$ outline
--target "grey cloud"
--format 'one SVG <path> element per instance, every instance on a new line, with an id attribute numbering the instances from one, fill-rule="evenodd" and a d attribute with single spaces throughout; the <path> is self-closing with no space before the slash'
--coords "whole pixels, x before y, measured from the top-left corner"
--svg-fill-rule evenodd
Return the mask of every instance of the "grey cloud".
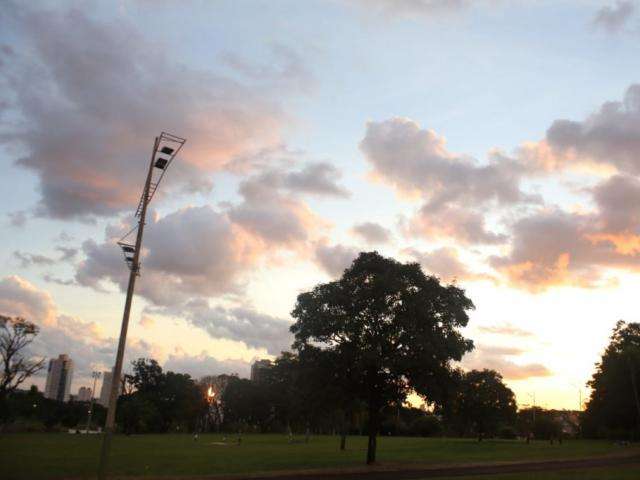
<path id="1" fill-rule="evenodd" d="M 390 230 L 374 222 L 365 222 L 356 225 L 352 228 L 352 232 L 369 244 L 381 244 L 390 243 L 392 236 Z"/>
<path id="2" fill-rule="evenodd" d="M 610 33 L 616 32 L 622 29 L 628 22 L 636 11 L 636 5 L 634 1 L 626 0 L 618 0 L 613 5 L 604 6 L 598 10 L 594 17 L 592 22 L 595 27 L 602 29 Z"/>
<path id="3" fill-rule="evenodd" d="M 460 260 L 456 249 L 449 247 L 443 247 L 427 252 L 421 252 L 412 248 L 406 249 L 402 252 L 421 264 L 427 273 L 437 276 L 445 281 L 475 279 L 482 278 L 482 276 L 471 272 Z"/>
<path id="4" fill-rule="evenodd" d="M 497 243 L 505 239 L 500 235 L 487 231 L 484 226 L 484 207 L 491 204 L 506 208 L 517 204 L 539 202 L 539 198 L 524 193 L 520 188 L 520 179 L 524 172 L 523 167 L 517 162 L 501 156 L 491 156 L 488 164 L 480 165 L 472 158 L 447 151 L 445 139 L 432 130 L 421 129 L 417 123 L 405 118 L 394 118 L 381 122 L 369 122 L 360 147 L 373 169 L 374 176 L 395 188 L 400 193 L 406 195 L 418 195 L 426 201 L 411 223 L 417 224 L 412 228 L 407 228 L 408 232 L 425 236 L 445 236 L 458 238 L 466 242 Z"/>
<path id="5" fill-rule="evenodd" d="M 52 265 L 57 262 L 53 259 L 44 255 L 27 253 L 19 251 L 14 251 L 13 256 L 19 261 L 21 268 L 27 268 L 31 266 L 41 266 Z"/>
<path id="6" fill-rule="evenodd" d="M 56 314 L 56 310 L 54 302 L 49 294 L 38 289 L 27 281 L 18 276 L 9 276 L 0 279 L 0 314 L 11 316 L 19 316 L 36 323 L 41 324 L 50 323 L 54 321 Z"/>
<path id="7" fill-rule="evenodd" d="M 63 262 L 67 261 L 71 261 L 75 258 L 78 253 L 78 248 L 66 247 L 59 246 L 55 249 L 61 253 L 60 259 L 58 260 Z"/>
<path id="8" fill-rule="evenodd" d="M 612 268 L 636 270 L 640 267 L 640 248 L 635 234 L 626 232 L 609 232 L 598 228 L 599 225 L 607 225 L 607 220 L 597 215 L 586 215 L 572 214 L 558 210 L 536 213 L 518 220 L 513 227 L 513 238 L 510 254 L 492 257 L 490 261 L 493 266 L 504 273 L 513 284 L 534 290 L 542 290 L 552 285 L 565 284 L 586 287 L 600 286 L 603 282 L 603 268 Z"/>
<path id="9" fill-rule="evenodd" d="M 43 255 L 18 251 L 14 251 L 13 256 L 19 261 L 21 268 L 27 268 L 33 266 L 50 266 L 60 262 L 70 261 L 74 259 L 78 251 L 77 249 L 68 247 L 56 247 L 55 249 L 61 253 L 60 257 L 56 259 Z"/>
<path id="10" fill-rule="evenodd" d="M 358 255 L 359 254 L 359 250 L 355 248 L 346 246 L 340 244 L 331 246 L 320 242 L 316 247 L 315 252 L 315 257 L 320 266 L 331 276 L 335 278 L 340 277 L 346 268 L 348 268 Z"/>
<path id="11" fill-rule="evenodd" d="M 232 359 L 220 360 L 210 356 L 204 352 L 198 355 L 178 354 L 170 354 L 162 367 L 166 370 L 187 373 L 196 379 L 211 375 L 230 374 L 236 374 L 240 377 L 248 378 L 250 371 L 250 363 L 242 360 L 236 360 Z"/>
<path id="12" fill-rule="evenodd" d="M 75 280 L 71 279 L 62 279 L 54 276 L 48 273 L 43 275 L 43 280 L 44 280 L 49 283 L 52 283 L 64 286 L 76 285 L 77 284 Z"/>
<path id="13" fill-rule="evenodd" d="M 192 296 L 220 294 L 237 292 L 243 282 L 242 275 L 251 265 L 254 253 L 249 245 L 244 245 L 241 238 L 234 233 L 232 224 L 224 213 L 218 212 L 208 206 L 181 209 L 161 218 L 148 226 L 149 230 L 145 239 L 146 254 L 142 260 L 142 276 L 138 284 L 138 293 L 159 305 L 171 305 L 183 302 Z M 104 280 L 114 282 L 124 291 L 129 274 L 121 254 L 115 242 L 116 238 L 109 237 L 105 243 L 99 244 L 92 240 L 83 242 L 85 258 L 78 266 L 75 278 L 79 284 L 101 290 Z"/>
<path id="14" fill-rule="evenodd" d="M 521 170 L 517 163 L 504 160 L 486 165 L 478 165 L 472 158 L 450 153 L 446 148 L 446 140 L 432 130 L 422 130 L 417 123 L 400 117 L 381 122 L 368 122 L 365 136 L 360 145 L 368 162 L 373 166 L 375 173 L 401 191 L 418 193 L 429 199 L 429 204 L 434 207 L 456 200 L 483 202 L 495 200 L 502 204 L 510 204 L 526 200 L 527 196 L 520 190 L 519 181 Z"/>
<path id="15" fill-rule="evenodd" d="M 221 56 L 222 62 L 236 72 L 253 81 L 269 82 L 278 93 L 291 90 L 309 93 L 315 86 L 315 80 L 300 54 L 294 50 L 282 44 L 274 43 L 270 47 L 273 57 L 269 63 L 258 65 L 248 62 L 231 52 L 227 52 Z"/>
<path id="16" fill-rule="evenodd" d="M 264 348 L 271 354 L 277 355 L 284 350 L 288 350 L 293 342 L 293 338 L 289 331 L 290 321 L 270 316 L 245 307 L 226 308 L 221 306 L 211 306 L 208 300 L 202 299 L 192 299 L 179 308 L 168 308 L 157 310 L 163 314 L 177 316 L 183 318 L 195 326 L 204 330 L 213 338 L 223 338 L 241 342 L 252 348 Z"/>
<path id="17" fill-rule="evenodd" d="M 636 231 L 640 222 L 640 180 L 636 177 L 628 175 L 614 175 L 592 188 L 591 192 L 599 210 L 598 227 L 608 233 L 631 231 Z"/>
<path id="18" fill-rule="evenodd" d="M 20 228 L 26 225 L 27 219 L 27 212 L 21 210 L 19 211 L 11 212 L 7 213 L 8 219 L 11 226 Z"/>
<path id="19" fill-rule="evenodd" d="M 345 188 L 337 184 L 337 181 L 341 175 L 340 171 L 334 166 L 326 162 L 316 162 L 307 164 L 300 170 L 287 173 L 284 177 L 284 186 L 290 190 L 296 192 L 343 197 L 348 197 L 349 193 Z"/>
<path id="20" fill-rule="evenodd" d="M 487 228 L 484 214 L 473 209 L 455 205 L 433 209 L 428 205 L 424 205 L 411 219 L 402 219 L 400 223 L 401 228 L 407 235 L 428 238 L 435 238 L 446 237 L 455 239 L 462 243 L 471 244 L 475 243 L 492 244 L 504 243 L 508 238 L 504 234 L 492 232 Z"/>
<path id="21" fill-rule="evenodd" d="M 625 93 L 623 100 L 604 103 L 599 110 L 582 121 L 566 120 L 556 120 L 546 132 L 546 141 L 558 157 L 556 161 L 559 166 L 567 166 L 572 163 L 590 161 L 606 165 L 610 165 L 622 172 L 636 175 L 640 173 L 640 84 L 634 84 L 629 87 Z"/>
<path id="22" fill-rule="evenodd" d="M 90 218 L 95 215 L 110 215 L 135 206 L 144 174 L 149 147 L 155 135 L 164 129 L 189 138 L 188 147 L 181 156 L 181 165 L 172 175 L 171 185 L 177 190 L 207 190 L 212 185 L 206 173 L 219 169 L 233 156 L 277 143 L 285 114 L 267 85 L 245 83 L 208 72 L 190 70 L 165 57 L 161 46 L 151 45 L 128 23 L 100 24 L 79 11 L 53 12 L 13 7 L 4 15 L 2 28 L 12 32 L 25 46 L 11 55 L 2 71 L 5 87 L 1 100 L 6 100 L 14 113 L 24 119 L 20 124 L 4 125 L 2 141 L 27 152 L 16 163 L 34 172 L 39 180 L 40 200 L 38 214 L 59 218 Z"/>
<path id="23" fill-rule="evenodd" d="M 282 192 L 276 180 L 270 181 L 269 174 L 252 176 L 244 180 L 240 186 L 240 193 L 243 198 L 241 203 L 229 206 L 227 211 L 230 220 L 255 236 L 270 244 L 283 245 L 291 245 L 303 243 L 309 239 L 310 232 L 323 224 L 313 213 L 306 204 L 296 197 Z"/>
<path id="24" fill-rule="evenodd" d="M 403 17 L 431 17 L 458 11 L 471 7 L 473 5 L 480 5 L 484 6 L 498 3 L 498 0 L 391 0 L 349 0 L 350 3 L 384 15 L 393 15 Z"/>

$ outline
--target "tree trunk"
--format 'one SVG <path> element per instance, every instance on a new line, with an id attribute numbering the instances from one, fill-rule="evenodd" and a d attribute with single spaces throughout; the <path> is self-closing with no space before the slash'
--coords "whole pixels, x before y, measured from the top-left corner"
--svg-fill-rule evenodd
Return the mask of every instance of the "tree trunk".
<path id="1" fill-rule="evenodd" d="M 369 429 L 368 436 L 367 459 L 366 463 L 371 464 L 375 463 L 376 457 L 376 446 L 377 434 L 379 427 L 379 408 L 377 402 L 373 401 L 369 401 L 369 419 L 368 423 Z"/>
<path id="2" fill-rule="evenodd" d="M 348 413 L 345 411 L 342 421 L 340 436 L 341 436 L 340 441 L 340 450 L 343 451 L 346 449 L 346 441 L 348 426 Z"/>

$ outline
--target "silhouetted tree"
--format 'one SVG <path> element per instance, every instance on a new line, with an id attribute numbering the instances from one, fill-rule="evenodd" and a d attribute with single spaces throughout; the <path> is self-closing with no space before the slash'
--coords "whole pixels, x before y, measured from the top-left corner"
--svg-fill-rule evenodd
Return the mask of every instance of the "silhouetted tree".
<path id="1" fill-rule="evenodd" d="M 640 438 L 640 324 L 619 321 L 614 328 L 609 344 L 597 366 L 589 385 L 593 389 L 585 412 L 584 421 L 585 433 L 598 436 L 609 435 L 617 437 L 627 437 Z"/>
<path id="2" fill-rule="evenodd" d="M 473 348 L 472 342 L 461 335 L 457 328 L 468 325 L 468 312 L 474 305 L 459 287 L 443 286 L 436 277 L 424 275 L 418 263 L 403 264 L 374 252 L 360 254 L 339 280 L 318 285 L 311 291 L 299 295 L 292 316 L 297 320 L 290 330 L 295 334 L 294 348 L 301 351 L 311 344 L 332 351 L 342 359 L 338 364 L 343 368 L 349 368 L 358 396 L 367 403 L 368 417 L 368 436 L 367 463 L 374 463 L 376 455 L 376 436 L 380 426 L 380 410 L 388 404 L 404 400 L 411 389 L 432 401 L 443 399 L 443 388 L 451 376 L 450 360 L 460 360 L 463 354 Z"/>
<path id="3" fill-rule="evenodd" d="M 39 371 L 44 367 L 44 359 L 33 360 L 25 356 L 25 350 L 32 342 L 40 330 L 35 324 L 19 317 L 14 318 L 0 315 L 0 422 L 8 416 L 8 408 L 6 404 L 7 397 L 14 391 L 28 378 Z"/>
<path id="4" fill-rule="evenodd" d="M 273 401 L 267 384 L 262 382 L 253 382 L 249 380 L 236 377 L 230 377 L 227 385 L 223 393 L 222 398 L 224 413 L 224 421 L 228 429 L 236 430 L 245 426 L 257 427 L 260 431 L 265 431 L 267 427 L 273 420 Z"/>
<path id="5" fill-rule="evenodd" d="M 201 390 L 188 374 L 182 374 L 169 371 L 165 373 L 156 360 L 140 358 L 132 362 L 133 368 L 133 373 L 127 377 L 127 383 L 133 384 L 133 391 L 120 397 L 119 401 L 123 407 L 117 409 L 119 421 L 127 433 L 147 431 L 165 432 L 171 429 L 193 429 L 198 419 L 206 407 L 204 397 Z"/>
<path id="6" fill-rule="evenodd" d="M 486 435 L 495 435 L 501 425 L 514 425 L 516 418 L 517 407 L 514 394 L 503 382 L 502 377 L 498 372 L 486 369 L 481 371 L 475 370 L 467 372 L 461 372 L 454 393 L 440 409 L 449 423 L 461 434 L 476 433 L 479 439 Z"/>

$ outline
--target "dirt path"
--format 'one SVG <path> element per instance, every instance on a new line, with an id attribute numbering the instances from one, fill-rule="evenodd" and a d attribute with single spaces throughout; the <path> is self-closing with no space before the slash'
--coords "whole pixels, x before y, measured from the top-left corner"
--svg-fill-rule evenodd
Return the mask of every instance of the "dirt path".
<path id="1" fill-rule="evenodd" d="M 529 472 L 566 470 L 573 469 L 586 469 L 613 466 L 640 466 L 640 452 L 635 451 L 622 454 L 582 459 L 572 459 L 545 461 L 507 462 L 477 464 L 456 466 L 447 465 L 421 466 L 415 465 L 402 467 L 397 464 L 334 470 L 306 470 L 282 472 L 275 472 L 247 475 L 209 476 L 169 477 L 162 477 L 162 480 L 315 480 L 394 480 L 420 479 L 446 477 L 462 477 L 476 475 L 490 475 Z M 129 480 L 134 477 L 116 477 Z M 143 477 L 147 480 L 156 480 L 149 477 Z"/>

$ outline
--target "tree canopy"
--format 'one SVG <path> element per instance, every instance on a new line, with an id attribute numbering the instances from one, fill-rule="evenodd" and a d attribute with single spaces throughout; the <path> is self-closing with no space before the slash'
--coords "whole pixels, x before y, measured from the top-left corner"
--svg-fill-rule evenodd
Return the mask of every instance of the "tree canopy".
<path id="1" fill-rule="evenodd" d="M 295 336 L 294 348 L 302 352 L 311 345 L 334 352 L 342 360 L 338 363 L 344 370 L 343 374 L 352 379 L 356 393 L 368 405 L 369 427 L 368 463 L 375 461 L 376 434 L 379 428 L 380 410 L 390 402 L 403 402 L 410 391 L 415 391 L 429 401 L 437 403 L 444 397 L 452 376 L 451 360 L 457 361 L 474 347 L 472 341 L 464 338 L 458 329 L 468 324 L 468 311 L 475 307 L 462 289 L 453 285 L 443 286 L 436 277 L 425 275 L 417 263 L 404 264 L 382 256 L 376 252 L 362 252 L 339 280 L 318 285 L 312 290 L 299 295 L 292 316 L 297 320 L 290 329 Z"/>
<path id="2" fill-rule="evenodd" d="M 503 382 L 502 377 L 497 371 L 485 369 L 460 373 L 454 392 L 439 410 L 443 413 L 448 422 L 455 427 L 459 435 L 476 434 L 481 438 L 486 435 L 495 435 L 498 431 L 499 427 L 513 424 L 516 418 L 517 406 L 514 393 Z"/>
<path id="3" fill-rule="evenodd" d="M 639 439 L 640 435 L 640 323 L 626 323 L 619 320 L 614 329 L 609 343 L 588 385 L 593 389 L 586 409 L 584 426 L 587 434 L 598 436 L 607 436 Z"/>

